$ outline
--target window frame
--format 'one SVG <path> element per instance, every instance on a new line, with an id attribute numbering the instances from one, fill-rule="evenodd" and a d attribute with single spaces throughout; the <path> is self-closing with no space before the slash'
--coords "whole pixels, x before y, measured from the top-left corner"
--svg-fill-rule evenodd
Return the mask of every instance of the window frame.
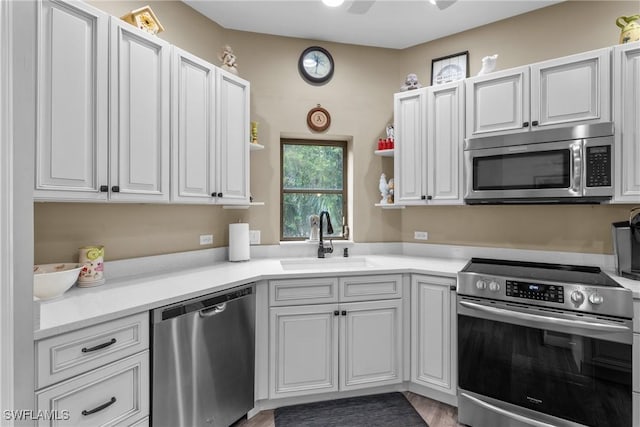
<path id="1" fill-rule="evenodd" d="M 346 140 L 321 140 L 290 138 L 281 138 L 280 141 L 280 235 L 280 241 L 290 242 L 295 241 L 304 241 L 308 239 L 308 236 L 296 237 L 284 237 L 284 198 L 285 194 L 342 194 L 342 211 L 346 225 L 348 216 L 348 199 L 349 195 L 348 188 L 348 149 Z M 295 190 L 284 190 L 284 149 L 285 145 L 320 146 L 330 146 L 342 148 L 342 169 L 343 175 L 342 186 L 342 190 L 313 189 Z M 335 222 L 337 218 L 333 218 L 334 232 L 337 228 L 342 229 L 340 236 L 331 237 L 332 240 L 346 240 L 341 217 L 339 223 Z"/>

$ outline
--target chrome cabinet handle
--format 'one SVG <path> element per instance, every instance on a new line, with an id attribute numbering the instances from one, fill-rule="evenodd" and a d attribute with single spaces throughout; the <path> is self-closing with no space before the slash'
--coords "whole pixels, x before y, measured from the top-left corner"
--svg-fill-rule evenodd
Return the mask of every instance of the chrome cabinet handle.
<path id="1" fill-rule="evenodd" d="M 484 408 L 508 417 L 518 421 L 524 423 L 537 427 L 555 427 L 554 425 L 535 420 L 522 415 L 511 412 L 474 397 L 466 393 L 461 393 L 461 397 L 462 396 L 470 400 L 476 404 Z"/>
<path id="2" fill-rule="evenodd" d="M 627 331 L 630 329 L 626 326 L 596 322 L 588 322 L 581 320 L 573 320 L 526 313 L 519 312 L 492 307 L 465 301 L 460 301 L 459 304 L 465 307 L 476 310 L 499 315 L 516 319 L 546 323 L 556 325 L 560 325 L 578 327 L 599 331 Z"/>
<path id="3" fill-rule="evenodd" d="M 225 311 L 227 306 L 226 302 L 221 304 L 220 304 L 213 307 L 214 308 L 201 310 L 200 309 L 199 316 L 203 318 L 210 317 L 216 315 Z"/>
<path id="4" fill-rule="evenodd" d="M 99 350 L 107 347 L 112 345 L 116 343 L 116 339 L 112 338 L 110 341 L 96 346 L 95 347 L 87 348 L 85 347 L 80 350 L 84 353 L 86 353 Z"/>
<path id="5" fill-rule="evenodd" d="M 82 413 L 83 416 L 87 416 L 103 410 L 110 406 L 116 402 L 116 397 L 112 397 L 109 401 L 93 409 L 89 410 L 83 410 Z"/>

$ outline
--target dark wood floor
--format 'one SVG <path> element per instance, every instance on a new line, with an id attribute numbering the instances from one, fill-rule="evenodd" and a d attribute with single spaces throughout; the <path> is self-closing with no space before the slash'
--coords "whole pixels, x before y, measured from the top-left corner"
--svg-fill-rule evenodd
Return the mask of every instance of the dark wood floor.
<path id="1" fill-rule="evenodd" d="M 457 423 L 457 408 L 421 396 L 410 392 L 404 392 L 405 396 L 424 420 L 428 423 L 429 427 L 466 427 L 462 424 Z M 264 411 L 249 420 L 243 420 L 235 424 L 234 427 L 275 427 L 274 420 L 273 411 Z"/>

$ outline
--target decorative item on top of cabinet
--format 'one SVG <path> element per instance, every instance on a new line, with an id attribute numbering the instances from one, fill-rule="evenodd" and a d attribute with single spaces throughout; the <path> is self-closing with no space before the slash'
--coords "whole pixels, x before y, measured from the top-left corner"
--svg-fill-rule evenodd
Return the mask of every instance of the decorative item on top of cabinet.
<path id="1" fill-rule="evenodd" d="M 636 21 L 640 20 L 640 14 L 629 16 L 624 16 L 618 17 L 616 21 L 616 25 L 621 28 L 621 31 L 619 43 L 622 44 L 636 41 L 640 41 L 640 24 Z"/>
<path id="2" fill-rule="evenodd" d="M 219 58 L 222 63 L 221 68 L 234 74 L 238 74 L 237 66 L 236 57 L 232 49 L 229 45 L 225 45 L 222 51 L 219 56 Z"/>
<path id="3" fill-rule="evenodd" d="M 151 8 L 148 5 L 141 8 L 136 9 L 121 17 L 121 19 L 152 35 L 156 35 L 165 30 Z"/>
<path id="4" fill-rule="evenodd" d="M 411 74 L 408 74 L 403 85 L 400 87 L 400 91 L 414 90 L 422 87 L 423 86 L 419 83 L 417 75 L 413 73 L 409 73 Z"/>
<path id="5" fill-rule="evenodd" d="M 432 60 L 431 71 L 431 85 L 437 85 L 461 80 L 469 76 L 469 52 L 467 51 L 466 51 L 438 58 Z"/>
<path id="6" fill-rule="evenodd" d="M 494 71 L 495 69 L 498 56 L 498 54 L 495 54 L 490 56 L 486 56 L 482 58 L 482 65 L 481 69 L 477 75 L 481 75 L 488 74 Z"/>

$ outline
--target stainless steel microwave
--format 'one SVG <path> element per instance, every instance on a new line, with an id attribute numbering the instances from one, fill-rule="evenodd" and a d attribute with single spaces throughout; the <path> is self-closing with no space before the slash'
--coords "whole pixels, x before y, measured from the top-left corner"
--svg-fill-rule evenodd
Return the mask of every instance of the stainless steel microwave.
<path id="1" fill-rule="evenodd" d="M 469 204 L 526 203 L 601 203 L 610 200 L 613 195 L 613 152 L 614 148 L 613 123 L 603 123 L 487 137 L 466 138 L 464 148 L 465 188 L 465 202 Z"/>

